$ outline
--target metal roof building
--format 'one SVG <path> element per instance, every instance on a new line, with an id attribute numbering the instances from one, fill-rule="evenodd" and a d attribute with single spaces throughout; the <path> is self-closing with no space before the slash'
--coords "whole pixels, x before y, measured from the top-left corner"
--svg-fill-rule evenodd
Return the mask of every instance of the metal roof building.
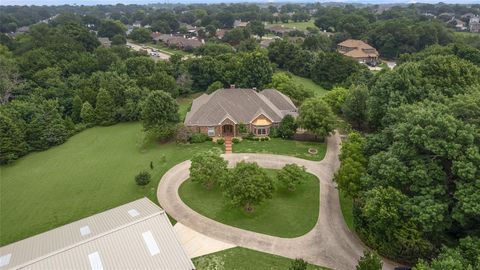
<path id="1" fill-rule="evenodd" d="M 166 214 L 162 209 L 146 198 L 143 198 L 126 204 L 54 229 L 0 248 L 0 270 L 9 269 L 77 269 L 99 270 L 116 269 L 175 269 L 190 270 L 195 268 L 177 239 L 172 226 Z"/>

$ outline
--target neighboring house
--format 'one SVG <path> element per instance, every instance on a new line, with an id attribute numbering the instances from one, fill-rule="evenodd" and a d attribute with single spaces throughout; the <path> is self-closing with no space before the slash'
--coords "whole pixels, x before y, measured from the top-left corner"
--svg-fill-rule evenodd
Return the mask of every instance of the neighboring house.
<path id="1" fill-rule="evenodd" d="M 152 32 L 151 35 L 152 40 L 155 42 L 159 42 L 162 35 L 160 32 Z"/>
<path id="2" fill-rule="evenodd" d="M 269 48 L 267 47 L 277 39 L 265 39 L 261 41 L 260 42 L 260 47 L 263 48 Z"/>
<path id="3" fill-rule="evenodd" d="M 162 42 L 168 46 L 172 47 L 176 47 L 182 49 L 189 50 L 197 48 L 203 45 L 204 44 L 203 40 L 200 40 L 196 38 L 186 38 L 186 36 L 175 35 L 169 34 L 162 34 L 158 32 L 154 32 L 151 36 L 153 40 L 157 42 L 161 41 Z"/>
<path id="4" fill-rule="evenodd" d="M 141 26 L 141 22 L 140 21 L 136 21 L 131 25 L 135 28 L 140 28 Z"/>
<path id="5" fill-rule="evenodd" d="M 176 269 L 191 270 L 195 267 L 178 240 L 166 212 L 146 198 L 143 198 L 57 228 L 5 246 L 0 248 L 0 269 L 96 269 Z"/>
<path id="6" fill-rule="evenodd" d="M 475 17 L 475 14 L 471 13 L 467 13 L 461 16 L 462 19 L 466 19 L 468 20 L 473 17 Z"/>
<path id="7" fill-rule="evenodd" d="M 451 20 L 446 23 L 453 27 L 458 31 L 463 31 L 467 30 L 467 28 L 466 23 L 461 20 L 454 18 L 451 19 Z"/>
<path id="8" fill-rule="evenodd" d="M 480 18 L 479 16 L 475 16 L 475 17 L 470 18 L 469 23 L 469 31 L 472 32 L 476 33 L 480 33 Z"/>
<path id="9" fill-rule="evenodd" d="M 243 28 L 247 27 L 247 26 L 249 22 L 243 22 L 240 20 L 235 20 L 233 25 L 235 29 L 236 28 L 239 28 L 237 27 Z"/>
<path id="10" fill-rule="evenodd" d="M 107 48 L 111 47 L 111 40 L 110 42 L 109 38 L 105 37 L 98 37 L 98 41 L 102 44 L 100 45 Z"/>
<path id="11" fill-rule="evenodd" d="M 208 95 L 204 94 L 194 100 L 192 104 L 191 109 L 187 114 L 184 123 L 193 132 L 200 132 L 212 137 L 235 136 L 240 135 L 240 125 L 245 125 L 247 133 L 252 133 L 256 136 L 269 136 L 271 127 L 277 127 L 285 115 L 291 115 L 295 117 L 298 115 L 298 110 L 289 97 L 274 89 L 268 89 L 258 92 L 254 89 L 241 89 L 231 85 L 231 89 L 220 89 Z"/>
<path id="12" fill-rule="evenodd" d="M 288 34 L 288 33 L 296 31 L 296 29 L 292 28 L 285 27 L 282 25 L 272 25 L 265 27 L 265 30 L 279 36 L 283 36 Z"/>
<path id="13" fill-rule="evenodd" d="M 227 32 L 227 30 L 225 29 L 217 29 L 215 34 L 217 38 L 221 40 L 221 38 L 222 40 Z"/>
<path id="14" fill-rule="evenodd" d="M 378 60 L 379 54 L 376 49 L 371 46 L 363 41 L 351 39 L 347 39 L 337 45 L 337 51 L 343 55 L 349 57 L 353 58 L 357 60 L 362 63 L 376 63 Z"/>

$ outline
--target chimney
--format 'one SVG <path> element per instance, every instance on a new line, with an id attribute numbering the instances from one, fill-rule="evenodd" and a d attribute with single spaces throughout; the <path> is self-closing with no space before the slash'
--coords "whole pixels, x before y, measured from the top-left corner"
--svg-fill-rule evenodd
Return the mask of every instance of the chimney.
<path id="1" fill-rule="evenodd" d="M 235 84 L 231 84 L 230 87 L 230 89 L 235 89 Z"/>

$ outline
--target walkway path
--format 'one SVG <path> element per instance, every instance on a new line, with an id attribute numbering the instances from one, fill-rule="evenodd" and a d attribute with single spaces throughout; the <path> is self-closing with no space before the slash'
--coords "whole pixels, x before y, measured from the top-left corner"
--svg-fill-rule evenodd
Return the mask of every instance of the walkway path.
<path id="1" fill-rule="evenodd" d="M 224 157 L 232 166 L 237 162 L 244 160 L 256 162 L 261 166 L 267 168 L 278 169 L 289 163 L 294 163 L 305 166 L 309 172 L 317 176 L 320 180 L 320 210 L 319 217 L 315 226 L 311 231 L 304 235 L 296 238 L 280 238 L 241 229 L 223 224 L 203 216 L 188 207 L 179 197 L 178 188 L 189 176 L 190 161 L 183 162 L 170 169 L 161 179 L 157 192 L 157 197 L 161 205 L 173 218 L 192 229 L 213 238 L 239 246 L 292 258 L 302 258 L 311 263 L 335 269 L 343 269 L 348 270 L 355 269 L 358 259 L 363 253 L 365 247 L 359 239 L 348 230 L 343 218 L 335 185 L 332 181 L 334 173 L 338 168 L 340 163 L 338 157 L 340 146 L 340 138 L 337 134 L 327 139 L 327 152 L 325 158 L 319 162 L 312 161 L 286 156 L 263 154 L 225 154 Z M 393 269 L 393 265 L 390 261 L 384 260 L 384 269 Z"/>

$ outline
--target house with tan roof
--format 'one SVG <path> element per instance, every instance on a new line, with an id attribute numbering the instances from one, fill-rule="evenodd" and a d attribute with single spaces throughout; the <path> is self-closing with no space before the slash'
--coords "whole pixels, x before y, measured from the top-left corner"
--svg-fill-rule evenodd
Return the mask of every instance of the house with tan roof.
<path id="1" fill-rule="evenodd" d="M 337 45 L 337 51 L 343 55 L 349 57 L 353 58 L 363 63 L 375 62 L 378 60 L 379 54 L 377 50 L 365 42 L 360 40 L 348 39 Z"/>
<path id="2" fill-rule="evenodd" d="M 210 94 L 204 94 L 194 100 L 191 109 L 187 114 L 184 123 L 191 131 L 206 134 L 211 137 L 228 137 L 240 135 L 240 126 L 245 126 L 247 133 L 252 133 L 256 136 L 269 136 L 271 127 L 276 127 L 286 115 L 291 115 L 295 117 L 298 115 L 298 110 L 289 97 L 274 89 L 266 89 L 259 92 L 255 89 L 235 88 L 234 85 L 227 89 L 220 89 Z"/>

